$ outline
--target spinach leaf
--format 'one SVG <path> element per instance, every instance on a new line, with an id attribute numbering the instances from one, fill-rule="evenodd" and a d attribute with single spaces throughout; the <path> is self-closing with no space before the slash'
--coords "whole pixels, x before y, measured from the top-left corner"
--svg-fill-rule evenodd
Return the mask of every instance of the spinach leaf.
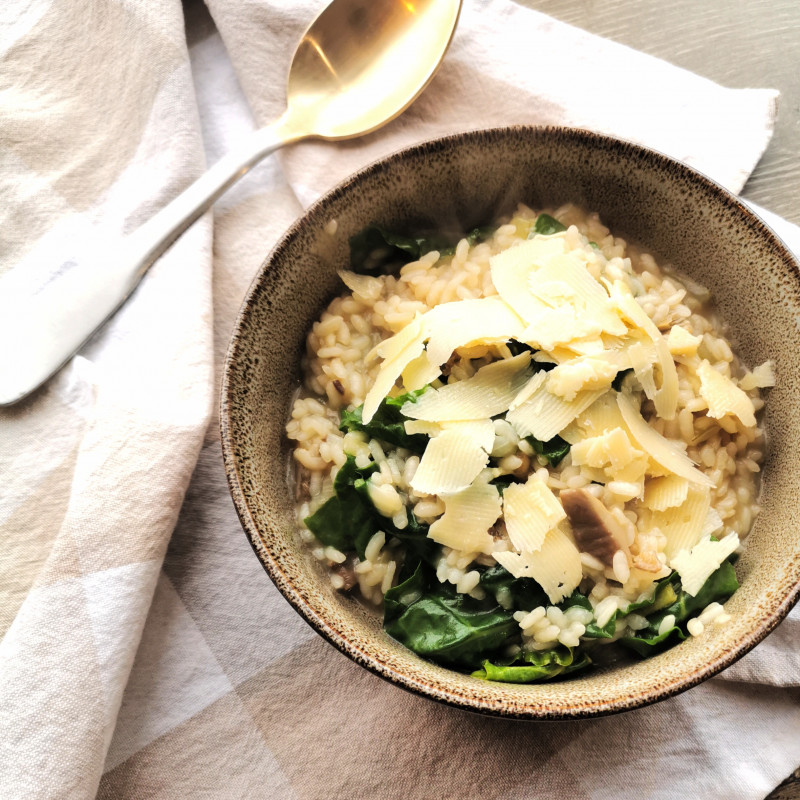
<path id="1" fill-rule="evenodd" d="M 696 596 L 692 597 L 681 588 L 679 576 L 674 572 L 669 579 L 676 596 L 674 602 L 660 609 L 655 613 L 648 616 L 648 627 L 623 638 L 619 641 L 642 657 L 653 655 L 679 640 L 687 638 L 683 625 L 691 616 L 713 602 L 724 602 L 735 592 L 739 585 L 733 567 L 727 560 L 706 581 Z M 669 615 L 675 615 L 675 624 L 663 633 L 658 633 L 662 620 Z"/>
<path id="2" fill-rule="evenodd" d="M 334 481 L 334 495 L 313 514 L 303 521 L 323 545 L 332 546 L 343 552 L 355 550 L 361 560 L 365 557 L 365 549 L 372 536 L 379 531 L 402 540 L 412 557 L 431 562 L 438 548 L 435 542 L 427 537 L 428 526 L 419 522 L 412 511 L 408 511 L 408 523 L 405 528 L 399 529 L 391 518 L 387 518 L 378 512 L 369 496 L 368 477 L 379 468 L 373 461 L 365 468 L 357 468 L 354 457 L 349 456 L 338 472 Z"/>
<path id="3" fill-rule="evenodd" d="M 557 435 L 545 443 L 531 436 L 525 438 L 531 445 L 537 454 L 546 458 L 553 467 L 557 466 L 570 451 L 570 444 Z"/>
<path id="4" fill-rule="evenodd" d="M 422 454 L 430 438 L 423 434 L 406 434 L 404 423 L 408 418 L 402 414 L 401 409 L 406 402 L 415 402 L 425 392 L 428 387 L 422 389 L 403 394 L 397 397 L 387 397 L 381 403 L 371 421 L 365 424 L 362 420 L 363 405 L 356 408 L 351 411 L 343 410 L 340 416 L 340 429 L 344 432 L 358 431 L 366 433 L 370 438 L 375 438 L 394 445 L 408 449 L 417 454 Z"/>
<path id="5" fill-rule="evenodd" d="M 502 592 L 511 600 L 513 609 L 529 611 L 539 606 L 550 605 L 547 595 L 537 582 L 531 578 L 516 578 L 498 563 L 482 572 L 479 585 L 494 596 Z"/>
<path id="6" fill-rule="evenodd" d="M 494 664 L 488 660 L 484 661 L 480 670 L 472 673 L 472 677 L 488 680 L 516 683 L 530 683 L 554 678 L 589 666 L 591 662 L 585 653 L 579 652 L 577 660 L 573 649 L 560 646 L 551 650 L 526 652 L 520 655 L 512 665 Z"/>
<path id="7" fill-rule="evenodd" d="M 638 612 L 645 616 L 672 604 L 678 597 L 673 585 L 673 573 L 660 581 L 656 585 L 652 597 L 633 602 L 624 608 L 614 612 L 605 625 L 600 628 L 594 620 L 588 624 L 584 635 L 587 638 L 612 638 L 615 632 L 617 619 L 631 613 Z M 586 607 L 592 610 L 590 603 Z"/>
<path id="8" fill-rule="evenodd" d="M 459 237 L 436 235 L 407 236 L 396 233 L 379 226 L 369 226 L 353 236 L 349 240 L 351 270 L 361 274 L 387 274 L 393 271 L 393 267 L 414 261 L 432 250 L 438 250 L 443 255 L 453 255 Z M 474 227 L 465 237 L 471 246 L 490 237 L 497 228 L 493 226 Z"/>
<path id="9" fill-rule="evenodd" d="M 329 499 L 313 514 L 305 518 L 304 523 L 323 545 L 334 547 L 343 552 L 355 550 L 360 558 L 364 558 L 364 550 L 369 540 L 380 528 L 376 523 L 374 509 L 372 505 L 356 487 L 356 483 L 364 483 L 369 476 L 378 469 L 378 465 L 373 463 L 364 468 L 357 468 L 354 457 L 349 456 L 338 472 L 334 481 L 335 495 Z"/>
<path id="10" fill-rule="evenodd" d="M 518 478 L 512 474 L 505 474 L 507 475 L 502 475 L 490 481 L 490 484 L 497 487 L 499 494 L 503 497 L 504 490 L 514 483 L 524 483 L 523 479 Z"/>
<path id="11" fill-rule="evenodd" d="M 471 230 L 465 237 L 470 245 L 471 246 L 491 238 L 494 233 L 497 229 L 497 226 L 480 226 Z"/>
<path id="12" fill-rule="evenodd" d="M 431 539 L 427 537 L 429 526 L 419 522 L 412 510 L 407 508 L 407 525 L 403 528 L 398 528 L 393 519 L 382 515 L 375 508 L 369 493 L 367 480 L 355 480 L 354 489 L 361 497 L 363 503 L 372 511 L 375 528 L 402 541 L 406 546 L 407 551 L 414 559 L 432 563 L 440 547 Z"/>
<path id="13" fill-rule="evenodd" d="M 543 213 L 537 217 L 529 238 L 533 238 L 534 234 L 550 235 L 567 230 L 565 226 L 553 217 L 547 214 Z"/>
<path id="14" fill-rule="evenodd" d="M 516 357 L 524 352 L 529 352 L 533 354 L 539 351 L 530 345 L 523 343 L 513 339 L 508 339 L 506 344 L 512 356 Z M 555 363 L 539 361 L 531 359 L 530 366 L 534 374 L 543 371 L 548 372 L 556 367 Z"/>
<path id="15" fill-rule="evenodd" d="M 419 259 L 421 255 L 433 248 L 430 241 L 420 238 L 404 236 L 387 230 L 378 226 L 372 226 L 364 229 L 350 238 L 350 264 L 353 271 L 362 274 L 389 274 L 395 265 L 407 263 Z"/>
<path id="16" fill-rule="evenodd" d="M 537 351 L 532 346 L 525 344 L 513 339 L 509 339 L 506 344 L 512 356 L 516 357 L 524 352 L 529 352 L 533 353 Z"/>
<path id="17" fill-rule="evenodd" d="M 518 631 L 518 625 L 509 611 L 455 592 L 449 584 L 439 583 L 429 567 L 420 563 L 410 577 L 387 592 L 385 596 L 384 626 L 388 634 L 421 656 L 442 664 L 472 669 L 484 658 L 501 646 Z"/>

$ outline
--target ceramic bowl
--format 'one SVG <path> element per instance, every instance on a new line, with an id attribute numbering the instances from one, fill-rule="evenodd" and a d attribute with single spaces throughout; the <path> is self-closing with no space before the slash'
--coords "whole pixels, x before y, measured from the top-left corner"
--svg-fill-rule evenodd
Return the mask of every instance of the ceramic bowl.
<path id="1" fill-rule="evenodd" d="M 328 193 L 294 224 L 264 262 L 240 310 L 225 364 L 221 419 L 225 465 L 233 500 L 248 538 L 271 579 L 300 614 L 330 642 L 361 665 L 401 687 L 442 702 L 480 712 L 522 718 L 577 718 L 633 709 L 690 688 L 730 665 L 764 638 L 788 612 L 800 594 L 800 504 L 797 500 L 800 444 L 800 273 L 797 262 L 769 229 L 729 193 L 701 175 L 655 152 L 593 133 L 571 129 L 515 127 L 459 134 L 409 148 L 368 166 Z M 768 392 L 764 418 L 769 446 L 762 482 L 761 511 L 736 570 L 742 585 L 727 605 L 733 619 L 648 660 L 596 669 L 559 682 L 520 686 L 486 682 L 426 662 L 382 632 L 379 619 L 353 598 L 337 594 L 298 538 L 287 480 L 290 446 L 283 432 L 292 395 L 297 388 L 305 335 L 328 301 L 342 290 L 335 271 L 348 265 L 348 237 L 373 223 L 398 231 L 435 227 L 468 230 L 512 209 L 519 200 L 536 209 L 572 201 L 598 213 L 610 230 L 636 242 L 711 289 L 738 353 L 751 367 L 771 358 L 776 362 L 777 386 Z M 325 232 L 329 221 L 336 220 L 336 233 Z"/>

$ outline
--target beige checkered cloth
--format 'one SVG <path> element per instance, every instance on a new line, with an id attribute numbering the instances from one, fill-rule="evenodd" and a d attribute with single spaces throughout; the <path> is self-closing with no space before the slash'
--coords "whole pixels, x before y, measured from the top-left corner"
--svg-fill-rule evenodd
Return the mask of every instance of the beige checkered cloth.
<path id="1" fill-rule="evenodd" d="M 404 693 L 345 659 L 304 624 L 268 581 L 242 533 L 225 487 L 214 411 L 219 368 L 239 303 L 264 254 L 308 202 L 354 168 L 405 143 L 460 129 L 508 123 L 560 123 L 590 127 L 649 144 L 687 161 L 738 192 L 769 141 L 776 93 L 762 90 L 732 91 L 502 0 L 466 0 L 460 29 L 439 76 L 410 111 L 382 131 L 353 143 L 300 145 L 269 160 L 215 208 L 211 254 L 211 218 L 200 221 L 153 268 L 132 300 L 44 391 L 16 408 L 0 412 L 0 798 L 278 798 L 760 798 L 800 763 L 800 618 L 795 614 L 740 664 L 685 695 L 636 712 L 587 722 L 519 723 L 473 716 Z M 198 1 L 187 6 L 186 31 L 179 0 L 4 0 L 0 26 L 0 292 L 4 273 L 24 269 L 43 284 L 71 266 L 89 243 L 116 239 L 131 230 L 252 129 L 279 114 L 290 53 L 320 3 L 271 0 L 208 0 L 211 17 Z M 800 243 L 797 229 L 770 218 L 786 237 Z"/>

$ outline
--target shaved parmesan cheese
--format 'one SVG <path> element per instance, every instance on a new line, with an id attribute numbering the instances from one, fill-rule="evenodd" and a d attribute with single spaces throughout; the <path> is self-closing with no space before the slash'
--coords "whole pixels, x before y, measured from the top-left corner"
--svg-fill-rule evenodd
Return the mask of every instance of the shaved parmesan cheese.
<path id="1" fill-rule="evenodd" d="M 472 377 L 443 387 L 437 390 L 428 390 L 415 402 L 409 402 L 402 407 L 401 411 L 407 417 L 437 422 L 455 420 L 485 419 L 504 412 L 530 378 L 527 368 L 530 362 L 530 353 L 526 352 L 512 358 L 495 362 L 483 367 Z"/>
<path id="2" fill-rule="evenodd" d="M 554 349 L 559 345 L 564 345 L 577 338 L 581 339 L 596 336 L 601 332 L 602 328 L 593 318 L 581 314 L 576 310 L 567 306 L 557 308 L 544 308 L 538 316 L 519 334 L 519 340 L 538 348 L 550 351 Z"/>
<path id="3" fill-rule="evenodd" d="M 660 529 L 667 539 L 664 551 L 668 558 L 674 557 L 682 550 L 689 550 L 696 545 L 701 538 L 703 528 L 710 505 L 710 494 L 708 488 L 693 486 L 688 489 L 686 500 L 678 507 L 673 507 L 666 511 L 656 512 L 653 516 L 653 524 Z"/>
<path id="4" fill-rule="evenodd" d="M 348 270 L 341 270 L 337 273 L 347 287 L 351 290 L 356 298 L 372 303 L 380 297 L 383 289 L 383 283 L 379 278 L 371 276 L 359 274 Z"/>
<path id="5" fill-rule="evenodd" d="M 717 541 L 706 539 L 695 545 L 690 551 L 684 550 L 671 559 L 670 566 L 677 571 L 680 576 L 683 589 L 692 596 L 696 596 L 706 581 L 739 546 L 739 539 L 737 533 L 730 533 L 721 540 Z"/>
<path id="6" fill-rule="evenodd" d="M 374 383 L 367 393 L 363 406 L 362 417 L 364 423 L 370 422 L 377 410 L 382 400 L 387 396 L 406 367 L 423 352 L 424 342 L 424 333 L 421 317 L 417 317 L 397 334 L 378 345 L 378 353 L 386 359 L 381 366 Z"/>
<path id="7" fill-rule="evenodd" d="M 774 363 L 771 361 L 767 361 L 757 367 L 751 372 L 746 373 L 739 382 L 739 387 L 743 390 L 748 391 L 757 388 L 766 388 L 774 386 L 776 382 L 774 372 Z"/>
<path id="8" fill-rule="evenodd" d="M 627 466 L 635 459 L 640 459 L 645 455 L 633 447 L 626 431 L 618 427 L 608 432 L 595 437 L 590 437 L 582 440 L 573 445 L 571 449 L 572 463 L 577 466 L 584 465 L 597 468 L 602 468 L 610 466 L 613 473 Z"/>
<path id="9" fill-rule="evenodd" d="M 489 454 L 494 446 L 495 431 L 494 425 L 492 420 L 488 418 L 480 420 L 457 421 L 441 422 L 441 429 L 445 431 L 455 431 L 472 439 L 476 447 L 480 448 Z"/>
<path id="10" fill-rule="evenodd" d="M 493 557 L 515 577 L 531 577 L 543 588 L 552 604 L 556 604 L 572 593 L 582 580 L 582 566 L 579 552 L 567 534 L 559 528 L 555 528 L 548 532 L 540 550 L 534 553 L 493 552 Z"/>
<path id="11" fill-rule="evenodd" d="M 489 344 L 504 342 L 510 339 L 518 340 L 525 326 L 520 318 L 504 300 L 494 295 L 486 298 L 464 300 L 437 305 L 424 315 L 423 323 L 429 335 L 426 353 L 430 364 L 437 366 L 448 361 L 453 351 L 460 347 L 478 343 Z"/>
<path id="12" fill-rule="evenodd" d="M 698 374 L 701 383 L 699 393 L 708 404 L 707 415 L 714 418 L 720 418 L 730 414 L 737 416 L 743 424 L 749 427 L 755 426 L 755 409 L 751 399 L 728 378 L 716 371 L 707 360 L 703 360 L 698 369 Z"/>
<path id="13" fill-rule="evenodd" d="M 670 331 L 667 340 L 670 353 L 674 356 L 692 356 L 696 354 L 698 346 L 702 341 L 702 337 L 696 337 L 680 325 L 674 325 Z"/>
<path id="14" fill-rule="evenodd" d="M 391 361 L 402 355 L 412 346 L 424 343 L 426 336 L 422 315 L 417 315 L 414 319 L 394 335 L 378 343 L 375 349 L 375 353 L 386 361 Z"/>
<path id="15" fill-rule="evenodd" d="M 662 511 L 682 505 L 687 498 L 689 483 L 686 479 L 676 475 L 670 475 L 651 479 L 647 484 L 643 500 L 645 507 L 658 511 Z"/>
<path id="16" fill-rule="evenodd" d="M 583 411 L 587 408 L 599 397 L 607 391 L 607 389 L 580 392 L 571 402 L 550 393 L 543 384 L 523 403 L 513 410 L 507 413 L 506 418 L 521 438 L 532 435 L 541 441 L 548 441 L 558 434 Z"/>
<path id="17" fill-rule="evenodd" d="M 427 385 L 437 379 L 441 373 L 440 365 L 432 364 L 424 351 L 420 355 L 413 359 L 405 368 L 402 372 L 402 381 L 406 391 L 414 391 Z"/>
<path id="18" fill-rule="evenodd" d="M 575 421 L 562 431 L 559 435 L 571 444 L 575 444 L 585 437 L 597 436 L 618 427 L 626 428 L 618 406 L 615 392 L 606 392 L 577 417 Z"/>
<path id="19" fill-rule="evenodd" d="M 653 400 L 656 411 L 661 418 L 667 420 L 674 419 L 677 411 L 678 391 L 678 379 L 675 363 L 670 353 L 666 339 L 660 335 L 655 344 L 661 375 L 661 387 L 657 390 Z"/>
<path id="20" fill-rule="evenodd" d="M 550 372 L 546 389 L 553 394 L 559 395 L 567 401 L 574 400 L 579 391 L 605 388 L 609 388 L 613 380 L 626 361 L 624 354 L 617 351 L 607 351 L 596 356 L 583 356 L 572 360 L 560 365 Z"/>
<path id="21" fill-rule="evenodd" d="M 471 552 L 491 553 L 495 542 L 488 531 L 500 516 L 502 507 L 499 491 L 489 483 L 493 473 L 485 469 L 468 488 L 456 494 L 444 497 L 445 513 L 431 525 L 427 536 L 440 544 L 460 551 Z"/>
<path id="22" fill-rule="evenodd" d="M 531 284 L 532 293 L 553 308 L 560 307 L 565 301 L 572 305 L 581 316 L 592 318 L 601 330 L 614 335 L 624 335 L 628 330 L 612 306 L 609 296 L 604 288 L 588 271 L 585 264 L 573 253 L 554 257 L 541 269 L 536 272 Z"/>
<path id="23" fill-rule="evenodd" d="M 406 420 L 404 423 L 405 432 L 409 435 L 422 434 L 432 437 L 438 435 L 443 428 L 437 423 L 419 420 Z"/>
<path id="24" fill-rule="evenodd" d="M 509 410 L 512 410 L 523 404 L 526 401 L 544 384 L 547 379 L 548 375 L 546 371 L 541 371 L 534 374 L 533 376 L 525 385 L 515 397 L 509 406 Z"/>
<path id="25" fill-rule="evenodd" d="M 713 482 L 703 473 L 696 466 L 681 448 L 648 425 L 637 409 L 629 395 L 624 392 L 617 392 L 617 401 L 621 415 L 633 440 L 646 452 L 651 459 L 669 471 L 694 483 L 713 487 Z"/>
<path id="26" fill-rule="evenodd" d="M 719 514 L 712 506 L 708 510 L 704 524 L 701 533 L 701 537 L 710 536 L 717 533 L 725 525 Z"/>
<path id="27" fill-rule="evenodd" d="M 489 458 L 488 453 L 476 444 L 472 436 L 456 430 L 442 432 L 428 443 L 410 485 L 417 493 L 430 495 L 451 494 L 465 490 L 486 466 Z"/>
<path id="28" fill-rule="evenodd" d="M 613 286 L 613 301 L 622 316 L 630 322 L 632 326 L 644 332 L 654 343 L 661 375 L 661 384 L 653 399 L 658 415 L 665 420 L 673 419 L 677 410 L 678 380 L 675 364 L 666 341 L 657 327 L 631 294 L 627 286 L 622 281 L 616 281 Z"/>
<path id="29" fill-rule="evenodd" d="M 535 552 L 541 548 L 546 533 L 565 517 L 566 513 L 558 500 L 542 479 L 532 475 L 525 484 L 512 484 L 506 488 L 503 496 L 504 510 L 504 519 L 510 540 L 518 551 Z"/>
<path id="30" fill-rule="evenodd" d="M 491 451 L 494 445 L 495 429 L 492 419 L 436 423 L 424 420 L 417 420 L 409 419 L 404 422 L 405 432 L 410 435 L 423 434 L 432 438 L 437 436 L 444 430 L 456 431 L 472 440 L 476 446 L 487 452 Z"/>
<path id="31" fill-rule="evenodd" d="M 577 355 L 595 355 L 603 353 L 606 349 L 613 348 L 615 344 L 619 342 L 618 337 L 612 337 L 609 343 L 604 342 L 603 338 L 599 337 L 581 338 L 575 337 L 566 344 L 566 347 Z"/>
<path id="32" fill-rule="evenodd" d="M 531 272 L 547 262 L 554 256 L 565 253 L 565 242 L 563 237 L 536 237 L 503 251 L 490 259 L 490 265 L 492 281 L 500 296 L 524 321 L 529 322 L 537 317 L 548 307 L 531 292 L 529 279 Z"/>
<path id="33" fill-rule="evenodd" d="M 657 359 L 657 355 L 654 345 L 638 341 L 626 348 L 630 364 L 634 371 L 635 376 L 641 385 L 648 399 L 654 400 L 657 392 L 654 378 L 653 365 Z"/>

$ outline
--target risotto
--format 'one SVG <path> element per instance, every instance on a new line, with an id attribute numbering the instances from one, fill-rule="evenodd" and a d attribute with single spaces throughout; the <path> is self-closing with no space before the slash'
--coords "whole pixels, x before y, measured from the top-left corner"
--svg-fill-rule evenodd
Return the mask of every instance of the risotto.
<path id="1" fill-rule="evenodd" d="M 300 534 L 328 571 L 332 585 L 382 609 L 386 632 L 422 656 L 484 679 L 524 683 L 564 676 L 603 658 L 610 643 L 645 657 L 729 620 L 722 604 L 739 586 L 732 566 L 757 514 L 757 480 L 765 444 L 755 416 L 763 404 L 759 389 L 775 383 L 769 362 L 748 372 L 734 354 L 704 288 L 661 267 L 650 255 L 610 233 L 597 217 L 571 205 L 536 213 L 523 205 L 504 225 L 474 231 L 451 248 L 431 239 L 402 237 L 373 227 L 351 240 L 353 269 L 339 273 L 348 291 L 333 300 L 308 334 L 303 383 L 286 428 L 292 450 Z"/>

